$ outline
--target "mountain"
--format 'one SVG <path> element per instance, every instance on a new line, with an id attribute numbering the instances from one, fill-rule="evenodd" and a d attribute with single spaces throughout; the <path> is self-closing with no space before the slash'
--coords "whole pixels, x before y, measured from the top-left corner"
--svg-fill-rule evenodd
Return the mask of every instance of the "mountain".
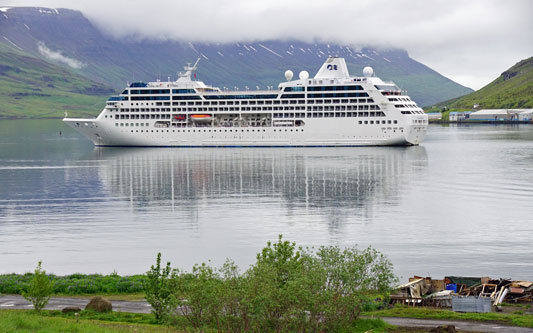
<path id="1" fill-rule="evenodd" d="M 498 78 L 479 90 L 458 98 L 443 102 L 438 104 L 437 107 L 446 107 L 450 109 L 472 109 L 473 105 L 478 104 L 480 108 L 486 109 L 507 108 L 533 108 L 533 56 L 519 62 L 501 74 Z"/>
<path id="2" fill-rule="evenodd" d="M 100 83 L 97 83 L 54 64 L 49 63 L 39 58 L 33 57 L 22 52 L 10 50 L 4 45 L 0 44 L 0 118 L 12 117 L 16 118 L 47 117 L 62 117 L 65 111 L 74 116 L 94 115 L 96 111 L 100 111 L 104 105 L 108 95 L 112 93 L 113 89 Z"/>
<path id="3" fill-rule="evenodd" d="M 225 44 L 151 40 L 115 39 L 101 32 L 78 10 L 17 7 L 2 10 L 0 17 L 0 43 L 56 63 L 93 80 L 110 85 L 119 91 L 130 81 L 176 78 L 176 73 L 187 62 L 192 62 L 201 57 L 197 78 L 215 86 L 232 88 L 236 86 L 243 90 L 246 85 L 251 88 L 273 86 L 284 80 L 283 71 L 290 69 L 297 73 L 303 69 L 314 75 L 328 55 L 345 56 L 350 72 L 355 75 L 361 75 L 363 66 L 372 66 L 378 76 L 386 80 L 393 80 L 400 86 L 420 105 L 429 105 L 469 93 L 471 89 L 461 86 L 409 57 L 406 51 L 398 49 L 380 50 L 368 47 L 357 47 L 320 43 L 307 43 L 296 41 L 262 41 Z"/>

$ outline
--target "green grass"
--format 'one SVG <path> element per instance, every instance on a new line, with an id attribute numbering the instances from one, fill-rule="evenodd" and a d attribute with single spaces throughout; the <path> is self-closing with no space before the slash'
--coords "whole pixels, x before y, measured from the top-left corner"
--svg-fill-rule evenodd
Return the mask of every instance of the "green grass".
<path id="1" fill-rule="evenodd" d="M 51 332 L 73 332 L 80 333 L 119 332 L 179 332 L 179 330 L 159 325 L 148 325 L 140 323 L 126 323 L 102 320 L 91 320 L 83 318 L 78 321 L 73 317 L 51 317 L 45 314 L 41 315 L 33 311 L 21 310 L 0 310 L 0 332 L 10 333 L 29 332 L 36 332 L 40 333 Z"/>
<path id="2" fill-rule="evenodd" d="M 114 312 L 108 313 L 99 313 L 88 311 L 82 311 L 77 319 L 74 314 L 64 314 L 59 311 L 44 311 L 40 314 L 31 310 L 0 310 L 0 332 L 77 332 L 81 333 L 88 332 L 129 332 L 133 331 L 138 332 L 171 332 L 194 331 L 194 330 L 183 317 L 178 324 L 176 323 L 179 328 L 175 328 L 164 325 L 156 324 L 153 314 L 141 314 Z M 394 331 L 394 326 L 389 325 L 380 319 L 370 319 L 366 318 L 357 320 L 353 325 L 348 328 L 345 332 L 381 332 Z M 206 332 L 215 332 L 215 330 L 206 329 Z"/>
<path id="3" fill-rule="evenodd" d="M 113 90 L 106 86 L 87 79 L 75 73 L 45 61 L 8 48 L 0 43 L 0 118 L 60 118 L 64 116 L 64 112 L 68 112 L 72 116 L 96 116 L 104 106 L 108 96 L 112 94 Z"/>
<path id="4" fill-rule="evenodd" d="M 139 313 L 117 312 L 111 312 L 99 313 L 94 311 L 84 310 L 79 313 L 78 318 L 85 320 L 94 320 L 112 322 L 124 323 L 137 324 L 154 325 L 158 325 L 154 315 L 150 313 L 150 314 Z M 54 310 L 49 311 L 42 311 L 42 316 L 58 318 L 66 318 L 75 319 L 76 317 L 74 313 L 69 313 L 65 314 L 60 311 Z"/>
<path id="5" fill-rule="evenodd" d="M 146 279 L 145 275 L 122 276 L 115 274 L 106 275 L 92 274 L 73 274 L 65 276 L 57 276 L 50 273 L 49 278 L 54 281 L 54 295 L 84 295 L 88 296 L 96 294 L 103 295 L 122 295 L 127 294 L 138 299 L 139 295 L 143 293 L 143 283 Z M 11 294 L 20 294 L 28 288 L 29 283 L 33 276 L 32 272 L 25 274 L 6 274 L 0 275 L 0 293 Z"/>
<path id="6" fill-rule="evenodd" d="M 495 80 L 486 86 L 479 90 L 464 96 L 437 104 L 436 107 L 448 107 L 448 109 L 472 109 L 473 105 L 479 104 L 481 109 L 508 108 L 533 108 L 533 57 L 521 61 L 503 73 Z"/>
<path id="7" fill-rule="evenodd" d="M 395 306 L 394 308 L 385 310 L 373 311 L 363 313 L 364 316 L 381 317 L 399 317 L 412 318 L 431 319 L 454 320 L 466 320 L 479 321 L 498 322 L 502 324 L 533 328 L 533 315 L 527 314 L 515 314 L 493 313 L 462 313 L 454 312 L 450 310 L 430 308 L 423 307 L 419 308 L 415 307 Z"/>

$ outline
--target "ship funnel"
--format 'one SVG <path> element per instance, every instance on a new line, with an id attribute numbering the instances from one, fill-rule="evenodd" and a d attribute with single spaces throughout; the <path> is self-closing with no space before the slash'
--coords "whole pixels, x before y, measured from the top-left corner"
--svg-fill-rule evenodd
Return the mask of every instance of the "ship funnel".
<path id="1" fill-rule="evenodd" d="M 317 73 L 314 78 L 317 79 L 333 79 L 335 78 L 340 79 L 345 78 L 349 78 L 349 73 L 344 58 L 334 57 L 329 56 L 320 69 Z"/>

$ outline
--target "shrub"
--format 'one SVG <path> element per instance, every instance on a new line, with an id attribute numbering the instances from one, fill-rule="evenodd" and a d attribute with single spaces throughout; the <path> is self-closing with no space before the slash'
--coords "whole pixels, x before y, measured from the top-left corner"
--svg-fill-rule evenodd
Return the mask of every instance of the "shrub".
<path id="1" fill-rule="evenodd" d="M 152 306 L 153 312 L 158 322 L 167 321 L 175 310 L 177 306 L 176 296 L 178 277 L 177 278 L 178 271 L 171 269 L 170 262 L 167 262 L 166 267 L 161 267 L 161 253 L 158 253 L 155 266 L 152 265 L 150 270 L 146 274 L 147 279 L 145 281 L 143 285 L 146 301 Z"/>
<path id="2" fill-rule="evenodd" d="M 354 248 L 341 249 L 335 246 L 321 247 L 317 250 L 297 248 L 295 243 L 283 240 L 281 234 L 276 243 L 268 242 L 266 247 L 257 255 L 257 261 L 243 274 L 239 274 L 237 266 L 229 260 L 221 267 L 216 269 L 207 264 L 195 265 L 191 273 L 173 271 L 176 275 L 171 276 L 169 263 L 163 271 L 159 268 L 160 254 L 156 266 L 151 268 L 149 281 L 157 282 L 163 291 L 161 298 L 175 300 L 173 305 L 170 301 L 164 315 L 172 313 L 173 307 L 177 306 L 179 311 L 196 330 L 243 331 L 351 331 L 363 309 L 373 306 L 373 299 L 380 294 L 386 294 L 392 284 L 396 282 L 390 261 L 377 251 L 371 248 L 361 250 Z M 175 316 L 173 322 L 180 322 Z"/>
<path id="3" fill-rule="evenodd" d="M 41 311 L 45 307 L 48 302 L 53 291 L 53 281 L 50 280 L 41 266 L 42 262 L 40 260 L 34 272 L 33 277 L 29 284 L 27 292 L 23 293 L 24 298 L 32 303 L 36 311 Z"/>

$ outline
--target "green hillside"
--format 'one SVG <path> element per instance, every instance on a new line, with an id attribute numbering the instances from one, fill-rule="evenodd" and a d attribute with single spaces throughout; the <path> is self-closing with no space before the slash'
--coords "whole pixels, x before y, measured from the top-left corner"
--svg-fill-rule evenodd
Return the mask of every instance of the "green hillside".
<path id="1" fill-rule="evenodd" d="M 108 96 L 113 93 L 112 89 L 102 84 L 91 81 L 77 74 L 58 66 L 28 55 L 13 48 L 0 44 L 0 118 L 58 118 L 63 117 L 65 111 L 68 111 L 69 116 L 78 116 L 97 115 L 103 107 Z"/>
<path id="2" fill-rule="evenodd" d="M 533 57 L 521 61 L 503 73 L 495 80 L 486 86 L 479 90 L 458 98 L 443 102 L 438 104 L 437 107 L 441 108 L 445 106 L 451 109 L 472 109 L 473 105 L 478 104 L 480 108 L 484 109 L 503 108 L 533 108 Z"/>

